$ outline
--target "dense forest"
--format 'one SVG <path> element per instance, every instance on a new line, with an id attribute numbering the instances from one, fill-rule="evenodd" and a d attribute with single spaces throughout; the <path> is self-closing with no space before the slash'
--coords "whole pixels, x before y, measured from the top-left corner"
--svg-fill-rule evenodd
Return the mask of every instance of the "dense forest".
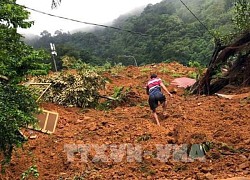
<path id="1" fill-rule="evenodd" d="M 49 52 L 51 42 L 55 44 L 58 56 L 56 58 L 59 65 L 64 57 L 69 57 L 82 62 L 98 65 L 102 65 L 107 62 L 114 64 L 121 63 L 124 65 L 129 65 L 134 64 L 135 59 L 138 65 L 152 63 L 157 63 L 165 61 L 177 61 L 186 65 L 193 60 L 205 66 L 210 61 L 214 47 L 214 43 L 216 39 L 220 39 L 225 40 L 228 34 L 234 31 L 234 27 L 232 22 L 233 6 L 234 0 L 183 0 L 187 7 L 179 1 L 169 0 L 165 0 L 154 5 L 150 4 L 145 7 L 143 11 L 132 15 L 123 15 L 114 20 L 112 26 L 118 29 L 111 28 L 97 27 L 92 31 L 86 32 L 66 33 L 59 30 L 52 34 L 45 30 L 41 33 L 40 38 L 35 40 L 26 39 L 27 43 L 38 49 L 45 49 Z M 193 15 L 189 10 L 193 11 Z"/>

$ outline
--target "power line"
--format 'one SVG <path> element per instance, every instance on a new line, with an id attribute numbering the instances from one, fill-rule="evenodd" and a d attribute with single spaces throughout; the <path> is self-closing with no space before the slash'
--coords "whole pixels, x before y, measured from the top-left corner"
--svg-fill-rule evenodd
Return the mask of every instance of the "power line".
<path id="1" fill-rule="evenodd" d="M 77 20 L 70 18 L 60 16 L 48 13 L 35 9 L 22 5 L 18 5 L 21 6 L 32 11 L 37 12 L 41 14 L 47 15 L 49 16 L 58 18 L 71 21 L 85 24 L 97 26 L 102 27 L 109 28 L 117 30 L 126 32 L 139 35 L 142 36 L 151 36 L 152 38 L 152 35 L 147 34 L 134 31 L 124 29 L 112 26 L 109 26 L 101 24 L 86 22 L 78 20 Z"/>
<path id="2" fill-rule="evenodd" d="M 101 24 L 94 23 L 82 21 L 74 19 L 61 16 L 56 15 L 49 13 L 44 12 L 39 10 L 22 5 L 18 4 L 18 5 L 35 12 L 49 16 L 66 20 L 80 23 L 90 25 L 102 27 L 107 28 L 114 29 L 120 31 L 127 32 L 129 33 L 138 35 L 143 36 L 154 37 L 158 37 L 162 35 L 157 36 L 143 33 L 135 31 L 133 31 L 116 27 L 112 26 L 105 25 Z M 208 32 L 208 33 L 216 39 L 218 39 L 210 31 L 199 19 L 187 6 L 182 0 L 180 0 L 181 2 L 190 12 L 202 25 Z"/>
<path id="3" fill-rule="evenodd" d="M 218 38 L 214 36 L 214 34 L 210 32 L 210 30 L 206 27 L 208 26 L 204 25 L 205 24 L 200 21 L 200 20 L 188 7 L 182 0 L 179 1 L 188 9 L 188 10 L 200 23 L 208 32 L 210 35 L 216 39 L 218 39 Z"/>

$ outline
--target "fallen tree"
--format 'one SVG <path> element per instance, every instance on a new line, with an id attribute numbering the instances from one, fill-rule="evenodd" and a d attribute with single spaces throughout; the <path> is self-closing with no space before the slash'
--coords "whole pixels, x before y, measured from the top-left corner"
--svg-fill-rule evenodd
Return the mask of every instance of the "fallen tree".
<path id="1" fill-rule="evenodd" d="M 239 37 L 236 41 L 226 46 L 222 46 L 220 42 L 217 41 L 215 49 L 208 67 L 205 73 L 191 88 L 191 93 L 196 94 L 204 94 L 208 95 L 213 94 L 217 92 L 227 85 L 232 84 L 240 86 L 246 86 L 250 84 L 250 32 L 246 32 Z M 223 72 L 223 69 L 226 69 L 226 72 Z"/>
<path id="2" fill-rule="evenodd" d="M 36 82 L 41 83 L 51 83 L 50 87 L 44 95 L 43 100 L 65 106 L 73 106 L 85 108 L 88 107 L 94 107 L 98 104 L 99 94 L 99 90 L 105 87 L 105 80 L 103 77 L 93 70 L 88 69 L 84 69 L 78 71 L 75 73 L 64 71 L 66 72 L 61 72 L 52 74 L 48 76 L 41 76 L 35 79 Z"/>

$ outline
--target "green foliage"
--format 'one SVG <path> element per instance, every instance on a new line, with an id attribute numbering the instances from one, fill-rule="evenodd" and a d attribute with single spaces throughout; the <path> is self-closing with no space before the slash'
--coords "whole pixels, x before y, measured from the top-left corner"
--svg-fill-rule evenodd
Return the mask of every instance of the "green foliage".
<path id="1" fill-rule="evenodd" d="M 99 96 L 99 90 L 105 87 L 106 79 L 99 75 L 99 70 L 94 67 L 87 64 L 81 64 L 80 68 L 74 72 L 69 72 L 65 71 L 48 76 L 42 76 L 36 79 L 39 82 L 48 83 L 52 83 L 51 87 L 48 90 L 44 96 L 44 100 L 58 104 L 68 106 L 74 106 L 86 108 L 87 107 L 94 107 L 98 104 Z"/>
<path id="2" fill-rule="evenodd" d="M 140 68 L 140 71 L 143 73 L 147 73 L 151 71 L 151 69 L 146 67 L 142 67 L 144 68 Z"/>
<path id="3" fill-rule="evenodd" d="M 42 74 L 43 73 L 46 73 L 46 65 L 41 63 L 44 60 L 49 57 L 47 56 L 44 51 L 35 51 L 30 47 L 26 45 L 21 41 L 21 35 L 17 33 L 16 27 L 23 28 L 27 28 L 31 26 L 32 22 L 25 21 L 27 20 L 29 14 L 28 11 L 23 10 L 23 8 L 17 5 L 13 4 L 9 4 L 6 2 L 1 2 L 0 15 L 0 20 L 5 23 L 0 25 L 0 74 L 5 76 L 9 78 L 9 80 L 19 82 L 22 80 L 21 78 L 28 74 L 40 74 L 41 72 L 36 72 L 42 70 Z"/>
<path id="4" fill-rule="evenodd" d="M 188 65 L 191 67 L 198 68 L 202 67 L 201 66 L 201 64 L 197 61 L 189 61 Z"/>
<path id="5" fill-rule="evenodd" d="M 66 55 L 67 56 L 63 56 L 62 59 L 62 68 L 65 69 L 77 69 L 81 68 L 81 67 L 83 63 L 79 60 L 75 59 L 75 57 L 70 57 Z"/>
<path id="6" fill-rule="evenodd" d="M 25 172 L 23 172 L 21 176 L 21 180 L 25 180 L 29 178 L 30 176 L 31 175 L 36 178 L 40 177 L 39 176 L 39 173 L 37 169 L 37 166 L 36 165 L 32 165 L 32 166 L 28 168 Z"/>
<path id="7" fill-rule="evenodd" d="M 123 86 L 119 86 L 121 87 L 114 87 L 113 93 L 111 97 L 113 98 L 112 102 L 109 104 L 111 109 L 112 108 L 113 108 L 123 104 L 123 103 L 127 102 L 128 98 L 127 100 L 127 95 L 129 91 L 130 93 L 131 88 L 126 88 L 125 91 Z"/>
<path id="8" fill-rule="evenodd" d="M 188 65 L 191 67 L 195 68 L 195 72 L 189 73 L 189 77 L 192 78 L 196 79 L 197 80 L 201 77 L 203 73 L 205 68 L 197 61 L 189 61 Z"/>
<path id="9" fill-rule="evenodd" d="M 5 22 L 5 26 L 9 28 L 11 27 L 14 29 L 19 27 L 22 28 L 30 28 L 33 23 L 34 22 L 27 21 L 29 14 L 29 12 L 28 11 L 24 11 L 23 7 L 19 6 L 14 3 L 17 1 L 13 0 L 2 0 L 0 4 L 1 4 L 0 14 L 1 20 L 1 21 Z"/>
<path id="10" fill-rule="evenodd" d="M 0 43 L 2 44 L 0 48 L 0 74 L 6 76 L 9 80 L 17 83 L 20 82 L 24 76 L 30 74 L 34 75 L 41 74 L 45 74 L 47 73 L 49 69 L 49 65 L 47 65 L 43 63 L 42 62 L 48 58 L 48 55 L 43 51 L 36 51 L 34 50 L 30 47 L 21 42 L 20 41 L 21 36 L 17 34 L 15 34 L 15 30 L 11 28 L 9 29 L 5 27 L 2 28 L 2 25 L 0 25 Z M 9 40 L 12 39 L 12 41 Z"/>
<path id="11" fill-rule="evenodd" d="M 179 1 L 163 1 L 154 5 L 147 6 L 142 13 L 117 19 L 112 26 L 116 26 L 130 31 L 134 31 L 151 35 L 152 36 L 143 36 L 123 32 L 108 28 L 104 29 L 96 29 L 90 32 L 79 32 L 72 34 L 58 33 L 54 36 L 43 38 L 36 42 L 36 47 L 43 47 L 47 46 L 49 42 L 55 42 L 60 56 L 68 55 L 79 59 L 83 62 L 98 65 L 103 65 L 107 60 L 112 64 L 121 62 L 125 65 L 131 65 L 134 58 L 123 58 L 123 55 L 136 56 L 136 60 L 139 65 L 145 64 L 158 63 L 167 59 L 170 61 L 177 60 L 186 66 L 190 60 L 197 59 L 202 65 L 206 65 L 209 61 L 214 47 L 214 42 L 213 37 L 209 34 L 219 30 L 220 34 L 215 34 L 217 38 L 228 34 L 233 30 L 232 15 L 233 0 L 190 0 L 185 2 L 187 5 L 208 28 L 210 33 L 205 29 Z"/>
<path id="12" fill-rule="evenodd" d="M 144 134 L 140 136 L 137 138 L 137 142 L 146 141 L 150 140 L 151 138 L 152 140 L 152 135 L 150 134 L 146 134 L 148 133 Z"/>
<path id="13" fill-rule="evenodd" d="M 23 137 L 18 132 L 20 127 L 25 127 L 29 124 L 34 124 L 37 122 L 33 115 L 38 112 L 37 108 L 38 108 L 34 98 L 31 96 L 31 92 L 25 87 L 20 85 L 8 84 L 0 83 L 0 140 L 0 149 L 4 154 L 7 159 L 5 161 L 9 161 L 11 156 L 12 150 L 14 145 L 20 145 L 23 141 Z"/>
<path id="14" fill-rule="evenodd" d="M 112 97 L 116 99 L 116 101 L 121 102 L 122 102 L 126 101 L 126 97 L 127 93 L 131 90 L 131 88 L 127 88 L 126 87 L 125 92 L 123 92 L 124 88 L 123 86 L 119 87 L 115 87 L 114 90 Z"/>
<path id="15" fill-rule="evenodd" d="M 111 74 L 116 75 L 118 75 L 123 69 L 124 71 L 125 66 L 124 66 L 121 64 L 117 64 L 111 68 Z"/>
<path id="16" fill-rule="evenodd" d="M 1 162 L 4 163 L 9 162 L 11 157 L 12 151 L 15 145 L 19 147 L 25 140 L 23 136 L 20 134 L 19 129 L 28 125 L 36 123 L 36 119 L 32 116 L 38 111 L 38 107 L 31 93 L 27 88 L 20 85 L 21 82 L 29 75 L 35 75 L 47 73 L 49 66 L 43 63 L 49 56 L 43 51 L 34 50 L 21 41 L 22 36 L 17 33 L 17 28 L 28 28 L 34 23 L 27 21 L 29 13 L 21 6 L 17 5 L 15 0 L 2 0 L 0 3 L 0 72 L 0 143 L 0 150 L 4 155 L 5 159 Z"/>
<path id="17" fill-rule="evenodd" d="M 172 73 L 171 76 L 175 78 L 181 77 L 182 75 L 178 73 Z"/>
<path id="18" fill-rule="evenodd" d="M 162 68 L 158 71 L 165 74 L 171 73 L 170 72 L 170 70 L 165 67 Z"/>
<path id="19" fill-rule="evenodd" d="M 106 62 L 103 66 L 104 69 L 106 70 L 110 70 L 112 68 L 112 64 L 110 62 Z"/>
<path id="20" fill-rule="evenodd" d="M 198 79 L 198 75 L 199 76 L 196 72 L 189 72 L 188 75 L 188 77 L 194 79 Z"/>
<path id="21" fill-rule="evenodd" d="M 233 21 L 236 25 L 239 31 L 249 31 L 250 29 L 250 2 L 247 0 L 236 0 L 234 10 L 234 14 Z"/>
<path id="22" fill-rule="evenodd" d="M 130 103 L 129 97 L 128 97 L 131 92 L 131 88 L 125 88 L 122 86 L 118 87 L 114 87 L 113 92 L 110 99 L 108 99 L 105 101 L 101 103 L 97 106 L 98 109 L 103 110 L 107 110 L 121 106 L 125 104 L 126 103 Z"/>

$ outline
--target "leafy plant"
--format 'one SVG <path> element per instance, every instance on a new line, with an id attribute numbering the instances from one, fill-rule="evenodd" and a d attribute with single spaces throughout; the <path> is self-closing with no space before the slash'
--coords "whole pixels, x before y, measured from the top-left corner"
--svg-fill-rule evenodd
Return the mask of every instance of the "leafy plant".
<path id="1" fill-rule="evenodd" d="M 112 97 L 116 99 L 116 100 L 121 102 L 122 100 L 123 102 L 123 99 L 125 95 L 125 94 L 122 93 L 122 92 L 124 88 L 123 86 L 119 87 L 114 87 L 114 91 Z"/>
<path id="2" fill-rule="evenodd" d="M 83 67 L 75 73 L 70 73 L 66 72 L 56 73 L 48 77 L 47 76 L 43 77 L 40 77 L 36 80 L 39 82 L 48 83 L 52 84 L 44 96 L 44 100 L 58 104 L 68 106 L 73 106 L 85 108 L 88 107 L 94 107 L 98 104 L 99 96 L 99 90 L 105 87 L 106 80 L 96 72 L 95 68 L 85 65 L 86 68 Z"/>
<path id="3" fill-rule="evenodd" d="M 125 66 L 122 65 L 122 64 L 118 64 L 114 66 L 111 68 L 111 74 L 116 75 L 118 75 L 123 69 L 124 71 Z"/>
<path id="4" fill-rule="evenodd" d="M 247 0 L 236 0 L 234 8 L 234 12 L 233 21 L 236 25 L 240 32 L 241 31 L 246 31 L 250 29 L 250 13 L 249 15 L 250 9 L 250 2 Z"/>
<path id="5" fill-rule="evenodd" d="M 34 98 L 30 95 L 30 91 L 26 87 L 18 85 L 4 84 L 0 84 L 0 112 L 1 110 L 0 117 L 0 149 L 4 154 L 7 159 L 5 160 L 9 161 L 12 153 L 13 145 L 20 145 L 24 140 L 22 136 L 19 132 L 19 128 L 27 126 L 29 124 L 33 124 L 37 122 L 33 115 L 38 111 L 38 107 L 36 103 Z"/>
<path id="6" fill-rule="evenodd" d="M 146 141 L 147 141 L 152 138 L 152 135 L 150 134 L 144 134 L 142 135 L 137 138 L 137 142 Z"/>
<path id="7" fill-rule="evenodd" d="M 110 62 L 106 62 L 103 66 L 104 69 L 106 70 L 110 70 L 112 68 L 112 64 Z"/>
<path id="8" fill-rule="evenodd" d="M 189 74 L 189 77 L 193 76 L 194 79 L 194 76 L 197 81 L 200 77 L 201 77 L 203 73 L 205 68 L 197 61 L 189 61 L 188 65 L 193 68 L 195 68 L 195 73 L 193 73 Z"/>
<path id="9" fill-rule="evenodd" d="M 172 74 L 171 75 L 171 76 L 177 78 L 182 76 L 182 75 L 178 73 L 174 73 Z"/>
<path id="10" fill-rule="evenodd" d="M 25 172 L 23 172 L 21 176 L 21 180 L 24 180 L 29 178 L 30 176 L 31 175 L 36 178 L 40 177 L 39 176 L 39 173 L 37 169 L 37 166 L 36 165 L 32 165 L 32 166 L 28 168 Z"/>
<path id="11" fill-rule="evenodd" d="M 130 103 L 130 105 L 131 105 L 130 101 L 129 96 L 131 92 L 131 88 L 126 88 L 125 90 L 123 86 L 119 86 L 121 87 L 114 87 L 113 92 L 113 93 L 110 98 L 103 102 L 98 105 L 97 108 L 101 110 L 106 110 L 114 108 L 118 106 L 120 106 L 126 103 Z"/>
<path id="12" fill-rule="evenodd" d="M 141 68 L 140 71 L 144 73 L 146 73 L 152 70 L 149 68 Z"/>
<path id="13" fill-rule="evenodd" d="M 25 140 L 21 133 L 20 135 L 19 128 L 36 123 L 36 119 L 32 116 L 38 111 L 38 106 L 35 101 L 35 100 L 28 89 L 20 84 L 28 75 L 33 75 L 46 74 L 49 69 L 49 65 L 44 63 L 49 56 L 45 51 L 38 51 L 27 45 L 21 40 L 22 36 L 17 33 L 17 28 L 28 28 L 34 23 L 27 20 L 30 13 L 21 6 L 17 5 L 15 0 L 9 1 L 4 0 L 0 2 L 0 51 L 0 125 L 0 150 L 4 155 L 2 170 L 4 170 L 5 164 L 10 161 L 12 152 L 14 146 L 20 146 Z"/>
<path id="14" fill-rule="evenodd" d="M 161 69 L 160 69 L 159 73 L 160 72 L 165 74 L 170 73 L 170 70 L 165 67 L 164 67 Z"/>
<path id="15" fill-rule="evenodd" d="M 188 75 L 189 78 L 196 79 L 198 78 L 198 74 L 195 72 L 189 72 Z"/>
<path id="16" fill-rule="evenodd" d="M 63 56 L 62 59 L 62 67 L 65 69 L 77 69 L 81 67 L 82 63 L 81 61 L 76 59 L 75 57 Z"/>

